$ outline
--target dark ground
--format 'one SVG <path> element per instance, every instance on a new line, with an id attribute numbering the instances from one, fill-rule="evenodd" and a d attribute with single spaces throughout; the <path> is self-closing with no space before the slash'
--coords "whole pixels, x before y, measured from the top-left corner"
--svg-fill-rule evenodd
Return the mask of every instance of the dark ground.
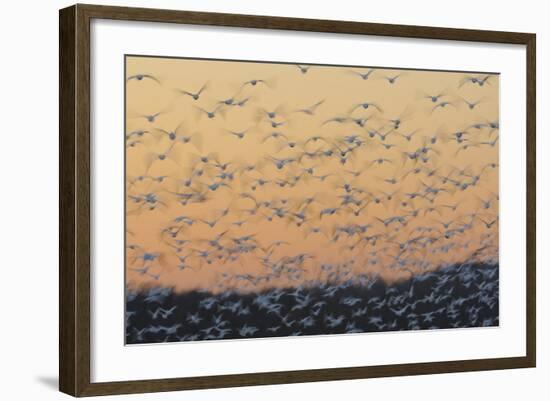
<path id="1" fill-rule="evenodd" d="M 403 281 L 389 285 L 379 280 L 363 286 L 351 283 L 326 284 L 313 287 L 273 289 L 255 293 L 243 294 L 236 292 L 228 292 L 217 294 L 195 291 L 178 294 L 167 288 L 153 288 L 127 293 L 126 332 L 126 343 L 131 344 L 218 339 L 228 339 L 368 332 L 498 326 L 499 318 L 498 265 L 478 264 L 463 264 L 450 266 Z"/>

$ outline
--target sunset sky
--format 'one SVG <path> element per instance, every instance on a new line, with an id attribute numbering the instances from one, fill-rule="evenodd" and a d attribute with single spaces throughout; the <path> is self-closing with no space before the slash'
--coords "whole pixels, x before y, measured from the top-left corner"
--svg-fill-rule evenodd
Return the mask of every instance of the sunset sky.
<path id="1" fill-rule="evenodd" d="M 481 73 L 423 71 L 376 68 L 365 80 L 357 73 L 368 73 L 370 67 L 312 66 L 304 74 L 297 65 L 268 63 L 126 56 L 126 223 L 127 227 L 126 274 L 128 286 L 161 285 L 183 290 L 202 288 L 213 290 L 234 286 L 250 291 L 247 282 L 230 280 L 236 275 L 258 276 L 268 274 L 261 258 L 277 261 L 300 254 L 308 254 L 300 282 L 326 278 L 320 266 L 328 263 L 346 269 L 351 259 L 350 275 L 375 272 L 390 281 L 421 271 L 413 266 L 403 270 L 395 266 L 395 256 L 403 251 L 399 244 L 416 237 L 440 237 L 436 242 L 403 256 L 426 262 L 432 267 L 464 261 L 482 244 L 492 244 L 476 257 L 498 257 L 498 247 L 498 217 L 498 128 L 490 125 L 499 120 L 499 76 L 491 74 L 481 86 L 467 77 L 486 77 Z M 251 235 L 256 248 L 231 260 L 208 241 L 218 239 L 224 249 L 236 245 L 235 238 Z M 348 154 L 344 165 L 337 155 L 311 159 L 303 154 L 346 149 L 356 135 L 362 145 Z M 254 207 L 254 200 L 241 194 L 251 194 L 258 203 L 269 202 L 284 210 L 285 217 L 273 217 L 268 207 L 261 207 L 254 215 L 246 210 Z M 176 194 L 193 191 L 204 195 L 204 201 L 179 205 Z M 337 229 L 353 225 L 368 226 L 365 233 L 348 236 Z M 215 117 L 210 119 L 199 107 L 210 112 L 229 97 L 244 105 L 222 105 Z M 445 239 L 444 231 L 459 227 L 472 221 L 472 228 Z M 427 146 L 426 161 L 413 161 L 407 154 Z M 284 276 L 261 285 L 282 286 L 298 284 Z M 340 206 L 348 183 L 356 204 Z M 174 141 L 160 130 L 171 132 L 178 128 L 175 134 L 191 138 L 188 143 Z M 407 224 L 391 223 L 386 227 L 380 220 L 406 215 Z M 142 200 L 146 194 L 154 194 L 157 200 L 152 211 Z M 467 183 L 479 175 L 479 181 L 463 190 L 451 182 Z M 197 101 L 180 91 L 196 92 L 207 84 Z M 432 203 L 426 187 L 441 189 Z M 358 241 L 361 236 L 381 236 L 377 242 Z M 280 169 L 271 158 L 292 160 Z M 186 257 L 184 270 L 178 269 L 178 256 Z M 211 249 L 210 263 L 198 254 Z M 153 261 L 143 261 L 144 252 L 156 255 Z M 323 210 L 337 208 L 335 215 L 321 215 Z M 174 238 L 164 229 L 180 227 Z M 374 103 L 377 107 L 354 107 L 364 102 Z M 315 201 L 303 209 L 307 197 L 315 197 Z M 178 252 L 175 240 L 187 241 Z M 271 121 L 264 111 L 278 111 Z M 161 113 L 151 122 L 143 116 Z M 207 187 L 214 183 L 224 183 L 213 191 Z M 213 160 L 226 165 L 225 170 L 213 165 Z M 310 114 L 302 111 L 318 103 Z M 209 163 L 201 163 L 200 156 L 208 156 Z M 219 219 L 213 228 L 204 223 Z M 243 138 L 230 133 L 246 131 Z M 305 220 L 291 214 L 304 212 Z M 466 102 L 480 101 L 471 109 Z M 464 132 L 458 144 L 456 132 Z M 280 137 L 268 137 L 273 132 L 281 133 Z M 134 135 L 139 130 L 148 131 L 141 136 Z M 430 95 L 443 95 L 434 102 Z M 427 197 L 407 195 L 420 192 Z M 163 161 L 158 158 L 170 149 Z M 202 176 L 192 175 L 202 168 Z M 383 140 L 375 131 L 388 136 Z M 405 136 L 415 131 L 410 141 Z M 402 119 L 396 128 L 394 119 Z M 468 214 L 479 213 L 473 220 Z M 245 171 L 252 164 L 255 171 Z M 279 240 L 285 243 L 270 247 Z M 342 122 L 328 120 L 341 117 Z M 283 124 L 273 128 L 271 122 Z M 294 177 L 301 178 L 291 186 Z M 184 182 L 192 177 L 189 187 Z"/>

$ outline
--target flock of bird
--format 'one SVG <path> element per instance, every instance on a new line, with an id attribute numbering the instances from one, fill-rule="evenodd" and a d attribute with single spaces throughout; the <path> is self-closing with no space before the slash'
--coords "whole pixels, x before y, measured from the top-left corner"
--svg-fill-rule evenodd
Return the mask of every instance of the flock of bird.
<path id="1" fill-rule="evenodd" d="M 412 103 L 399 88 L 404 84 L 409 89 L 418 74 L 436 74 L 432 72 L 281 64 L 276 78 L 260 74 L 235 83 L 228 73 L 194 87 L 169 87 L 161 76 L 148 71 L 127 75 L 127 103 L 131 109 L 131 97 L 146 97 L 156 87 L 168 96 L 170 105 L 153 110 L 127 111 L 126 153 L 127 275 L 128 292 L 127 339 L 132 342 L 148 342 L 151 336 L 169 341 L 310 333 L 320 333 L 488 325 L 498 323 L 498 114 L 481 116 L 484 104 L 497 102 L 498 75 L 446 73 L 453 87 L 429 92 L 416 87 Z M 317 72 L 332 82 L 349 79 L 355 90 L 333 100 L 331 86 L 326 84 L 326 95 L 304 104 L 292 105 L 293 93 L 276 93 L 285 79 L 306 81 Z M 412 295 L 417 282 L 426 290 L 422 299 Z M 385 287 L 385 293 L 370 297 L 372 285 Z M 175 316 L 179 318 L 170 328 L 160 323 Z M 401 113 L 390 113 L 405 98 Z M 368 89 L 372 81 L 383 93 Z M 416 312 L 416 303 L 429 309 Z M 310 91 L 319 92 L 318 79 Z M 143 310 L 129 308 L 138 301 Z M 137 324 L 148 316 L 150 325 Z M 456 125 L 437 124 L 441 119 Z M 450 291 L 446 280 L 455 284 Z"/>
<path id="2" fill-rule="evenodd" d="M 167 288 L 152 287 L 145 291 L 129 291 L 126 315 L 126 343 L 131 344 L 285 336 L 293 336 L 323 334 L 348 334 L 369 332 L 499 326 L 498 265 L 482 265 L 469 263 L 444 267 L 440 270 L 418 274 L 410 279 L 389 285 L 376 277 L 367 282 L 352 280 L 336 284 L 325 283 L 313 287 L 300 285 L 294 288 L 274 288 L 257 293 L 243 294 L 234 291 L 212 294 L 205 291 L 196 291 L 177 294 Z"/>

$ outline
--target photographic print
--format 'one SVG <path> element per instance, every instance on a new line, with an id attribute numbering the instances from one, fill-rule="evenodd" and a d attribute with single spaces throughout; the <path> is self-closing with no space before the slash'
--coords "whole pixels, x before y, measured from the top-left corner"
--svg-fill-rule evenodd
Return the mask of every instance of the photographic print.
<path id="1" fill-rule="evenodd" d="M 235 339 L 499 326 L 499 73 L 400 69 L 395 66 L 344 66 L 127 55 L 125 59 L 125 211 L 126 344 Z"/>

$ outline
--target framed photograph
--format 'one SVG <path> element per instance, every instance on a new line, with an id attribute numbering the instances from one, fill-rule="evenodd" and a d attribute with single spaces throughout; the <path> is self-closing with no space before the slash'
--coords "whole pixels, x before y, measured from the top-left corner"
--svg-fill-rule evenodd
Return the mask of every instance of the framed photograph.
<path id="1" fill-rule="evenodd" d="M 86 396 L 532 367 L 536 366 L 535 271 L 535 34 L 179 11 L 76 5 L 60 11 L 60 390 L 74 396 Z"/>

